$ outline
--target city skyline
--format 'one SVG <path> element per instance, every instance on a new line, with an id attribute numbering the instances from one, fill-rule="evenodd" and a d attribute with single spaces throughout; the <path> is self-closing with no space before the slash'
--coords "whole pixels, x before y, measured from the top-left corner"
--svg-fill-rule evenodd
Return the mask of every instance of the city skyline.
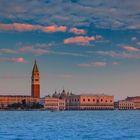
<path id="1" fill-rule="evenodd" d="M 36 58 L 40 71 L 41 93 L 42 97 L 48 94 L 53 94 L 55 90 L 61 90 L 64 88 L 67 90 L 72 91 L 76 94 L 87 93 L 102 93 L 112 95 L 114 95 L 116 99 L 121 99 L 127 96 L 135 96 L 139 95 L 140 87 L 138 83 L 140 82 L 140 68 L 139 64 L 140 60 L 140 26 L 139 11 L 140 5 L 138 0 L 133 1 L 129 0 L 122 2 L 120 0 L 109 3 L 109 0 L 105 1 L 97 0 L 91 2 L 90 0 L 85 1 L 75 0 L 70 0 L 66 2 L 65 0 L 53 1 L 46 0 L 38 1 L 37 0 L 28 2 L 25 0 L 21 1 L 15 0 L 11 2 L 7 0 L 2 0 L 0 8 L 0 69 L 0 94 L 18 95 L 19 94 L 26 95 L 30 94 L 31 72 L 34 61 Z"/>

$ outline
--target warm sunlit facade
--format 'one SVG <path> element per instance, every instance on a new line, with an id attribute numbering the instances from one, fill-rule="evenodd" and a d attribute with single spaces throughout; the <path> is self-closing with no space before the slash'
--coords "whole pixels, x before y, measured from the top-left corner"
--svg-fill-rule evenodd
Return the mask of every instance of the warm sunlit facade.
<path id="1" fill-rule="evenodd" d="M 133 102 L 135 107 L 135 109 L 140 109 L 140 96 L 135 96 L 137 97 L 127 97 L 126 100 L 129 101 Z"/>
<path id="2" fill-rule="evenodd" d="M 115 108 L 119 110 L 131 110 L 135 109 L 134 103 L 132 101 L 122 100 L 115 103 Z"/>
<path id="3" fill-rule="evenodd" d="M 66 105 L 68 106 L 66 106 L 68 110 L 110 110 L 114 109 L 114 96 L 102 95 L 88 95 L 84 94 L 86 95 L 75 95 L 69 96 L 66 100 Z"/>
<path id="4" fill-rule="evenodd" d="M 54 110 L 52 109 L 57 110 L 65 110 L 65 100 L 53 97 L 45 97 L 41 99 L 40 102 L 43 106 L 44 104 L 44 109 L 50 110 Z"/>
<path id="5" fill-rule="evenodd" d="M 6 96 L 2 96 L 1 94 L 0 99 L 0 108 L 2 108 L 6 107 L 11 104 L 18 103 L 22 103 L 24 100 L 26 103 L 30 103 L 28 104 L 35 102 L 39 102 L 39 99 L 37 98 L 33 98 L 30 96 L 19 96 L 21 95 L 13 96 L 8 95 Z"/>

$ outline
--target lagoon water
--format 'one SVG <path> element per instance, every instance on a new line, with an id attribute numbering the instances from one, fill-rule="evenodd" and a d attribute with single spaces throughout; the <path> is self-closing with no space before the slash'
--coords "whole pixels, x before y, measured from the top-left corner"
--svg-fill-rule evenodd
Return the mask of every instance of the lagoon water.
<path id="1" fill-rule="evenodd" d="M 65 111 L 59 112 L 39 111 L 0 111 L 0 140 L 140 140 L 140 111 Z"/>

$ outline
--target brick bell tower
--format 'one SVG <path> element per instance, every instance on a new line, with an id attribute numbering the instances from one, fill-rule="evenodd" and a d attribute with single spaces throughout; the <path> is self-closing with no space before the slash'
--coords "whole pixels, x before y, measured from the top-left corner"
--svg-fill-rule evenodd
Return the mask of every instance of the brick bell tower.
<path id="1" fill-rule="evenodd" d="M 34 65 L 32 72 L 31 83 L 31 96 L 34 98 L 40 98 L 40 78 L 39 71 L 36 61 L 36 59 Z"/>

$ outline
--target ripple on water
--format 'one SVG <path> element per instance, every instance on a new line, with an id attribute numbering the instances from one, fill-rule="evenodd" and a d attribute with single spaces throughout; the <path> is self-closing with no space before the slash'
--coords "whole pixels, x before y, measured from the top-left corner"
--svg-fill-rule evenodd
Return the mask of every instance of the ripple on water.
<path id="1" fill-rule="evenodd" d="M 14 111 L 10 112 L 6 111 L 2 111 L 0 117 L 0 140 L 140 140 L 140 120 L 139 122 L 140 111 L 82 111 L 69 111 L 59 112 L 37 111 Z"/>

